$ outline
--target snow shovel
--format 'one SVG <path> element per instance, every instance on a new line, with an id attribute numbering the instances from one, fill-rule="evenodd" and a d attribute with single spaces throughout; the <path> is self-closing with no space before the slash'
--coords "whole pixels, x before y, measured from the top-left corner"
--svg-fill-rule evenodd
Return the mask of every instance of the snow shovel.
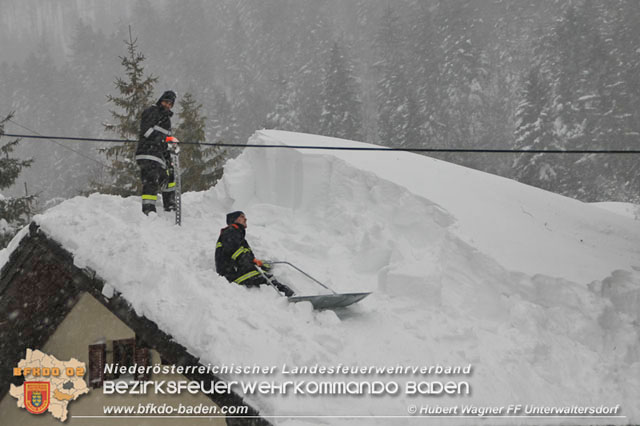
<path id="1" fill-rule="evenodd" d="M 333 309 L 345 307 L 358 302 L 368 296 L 371 292 L 353 293 L 338 293 L 289 262 L 283 261 L 267 261 L 268 264 L 285 264 L 295 269 L 322 287 L 332 292 L 332 294 L 301 296 L 296 295 L 288 297 L 288 301 L 295 303 L 305 301 L 309 301 L 315 310 Z M 272 281 L 260 268 L 256 267 L 270 285 L 276 288 Z"/>

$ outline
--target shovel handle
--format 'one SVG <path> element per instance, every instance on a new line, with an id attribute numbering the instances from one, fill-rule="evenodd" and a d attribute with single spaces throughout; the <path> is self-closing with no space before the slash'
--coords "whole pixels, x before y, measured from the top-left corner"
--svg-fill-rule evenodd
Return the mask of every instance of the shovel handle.
<path id="1" fill-rule="evenodd" d="M 334 294 L 338 294 L 336 292 L 321 282 L 291 263 L 286 261 L 279 261 L 275 260 L 277 261 L 266 261 L 266 263 L 273 264 L 285 264 L 290 266 L 298 271 L 324 288 L 330 291 Z"/>
<path id="2" fill-rule="evenodd" d="M 272 280 L 256 265 L 255 267 L 256 269 L 260 274 L 268 283 L 280 296 L 284 296 L 285 295 L 281 294 L 277 287 L 273 284 Z"/>

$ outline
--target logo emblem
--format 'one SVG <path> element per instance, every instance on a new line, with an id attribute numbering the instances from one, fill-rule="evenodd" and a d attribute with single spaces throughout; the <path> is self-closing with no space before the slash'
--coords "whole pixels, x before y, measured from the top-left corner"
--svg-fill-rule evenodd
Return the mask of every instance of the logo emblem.
<path id="1" fill-rule="evenodd" d="M 41 414 L 47 411 L 50 400 L 50 382 L 24 382 L 24 401 L 25 407 L 31 414 Z"/>

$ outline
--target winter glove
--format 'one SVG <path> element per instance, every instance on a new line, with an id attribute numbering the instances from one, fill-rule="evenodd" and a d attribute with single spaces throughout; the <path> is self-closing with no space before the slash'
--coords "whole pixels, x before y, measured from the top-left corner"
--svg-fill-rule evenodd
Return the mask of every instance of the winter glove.
<path id="1" fill-rule="evenodd" d="M 268 272 L 271 270 L 272 266 L 268 263 L 262 261 L 258 259 L 254 259 L 253 262 L 255 264 L 263 270 L 263 271 Z"/>
<path id="2" fill-rule="evenodd" d="M 166 137 L 166 141 L 168 145 L 169 151 L 170 149 L 173 153 L 177 154 L 180 152 L 179 141 L 176 137 L 170 136 Z"/>

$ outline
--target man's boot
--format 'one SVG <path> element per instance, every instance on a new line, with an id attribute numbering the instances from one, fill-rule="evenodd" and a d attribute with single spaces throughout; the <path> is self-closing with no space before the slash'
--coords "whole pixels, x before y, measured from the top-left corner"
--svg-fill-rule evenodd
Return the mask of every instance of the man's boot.
<path id="1" fill-rule="evenodd" d="M 142 207 L 142 212 L 146 215 L 148 216 L 151 212 L 156 212 L 156 208 L 155 204 L 143 204 Z"/>
<path id="2" fill-rule="evenodd" d="M 172 192 L 163 192 L 162 194 L 164 210 L 165 211 L 169 212 L 170 211 L 175 211 L 176 209 L 175 196 L 175 191 L 170 191 Z"/>
<path id="3" fill-rule="evenodd" d="M 293 296 L 295 294 L 292 289 L 285 285 L 275 280 L 271 280 L 277 289 L 287 297 Z"/>

